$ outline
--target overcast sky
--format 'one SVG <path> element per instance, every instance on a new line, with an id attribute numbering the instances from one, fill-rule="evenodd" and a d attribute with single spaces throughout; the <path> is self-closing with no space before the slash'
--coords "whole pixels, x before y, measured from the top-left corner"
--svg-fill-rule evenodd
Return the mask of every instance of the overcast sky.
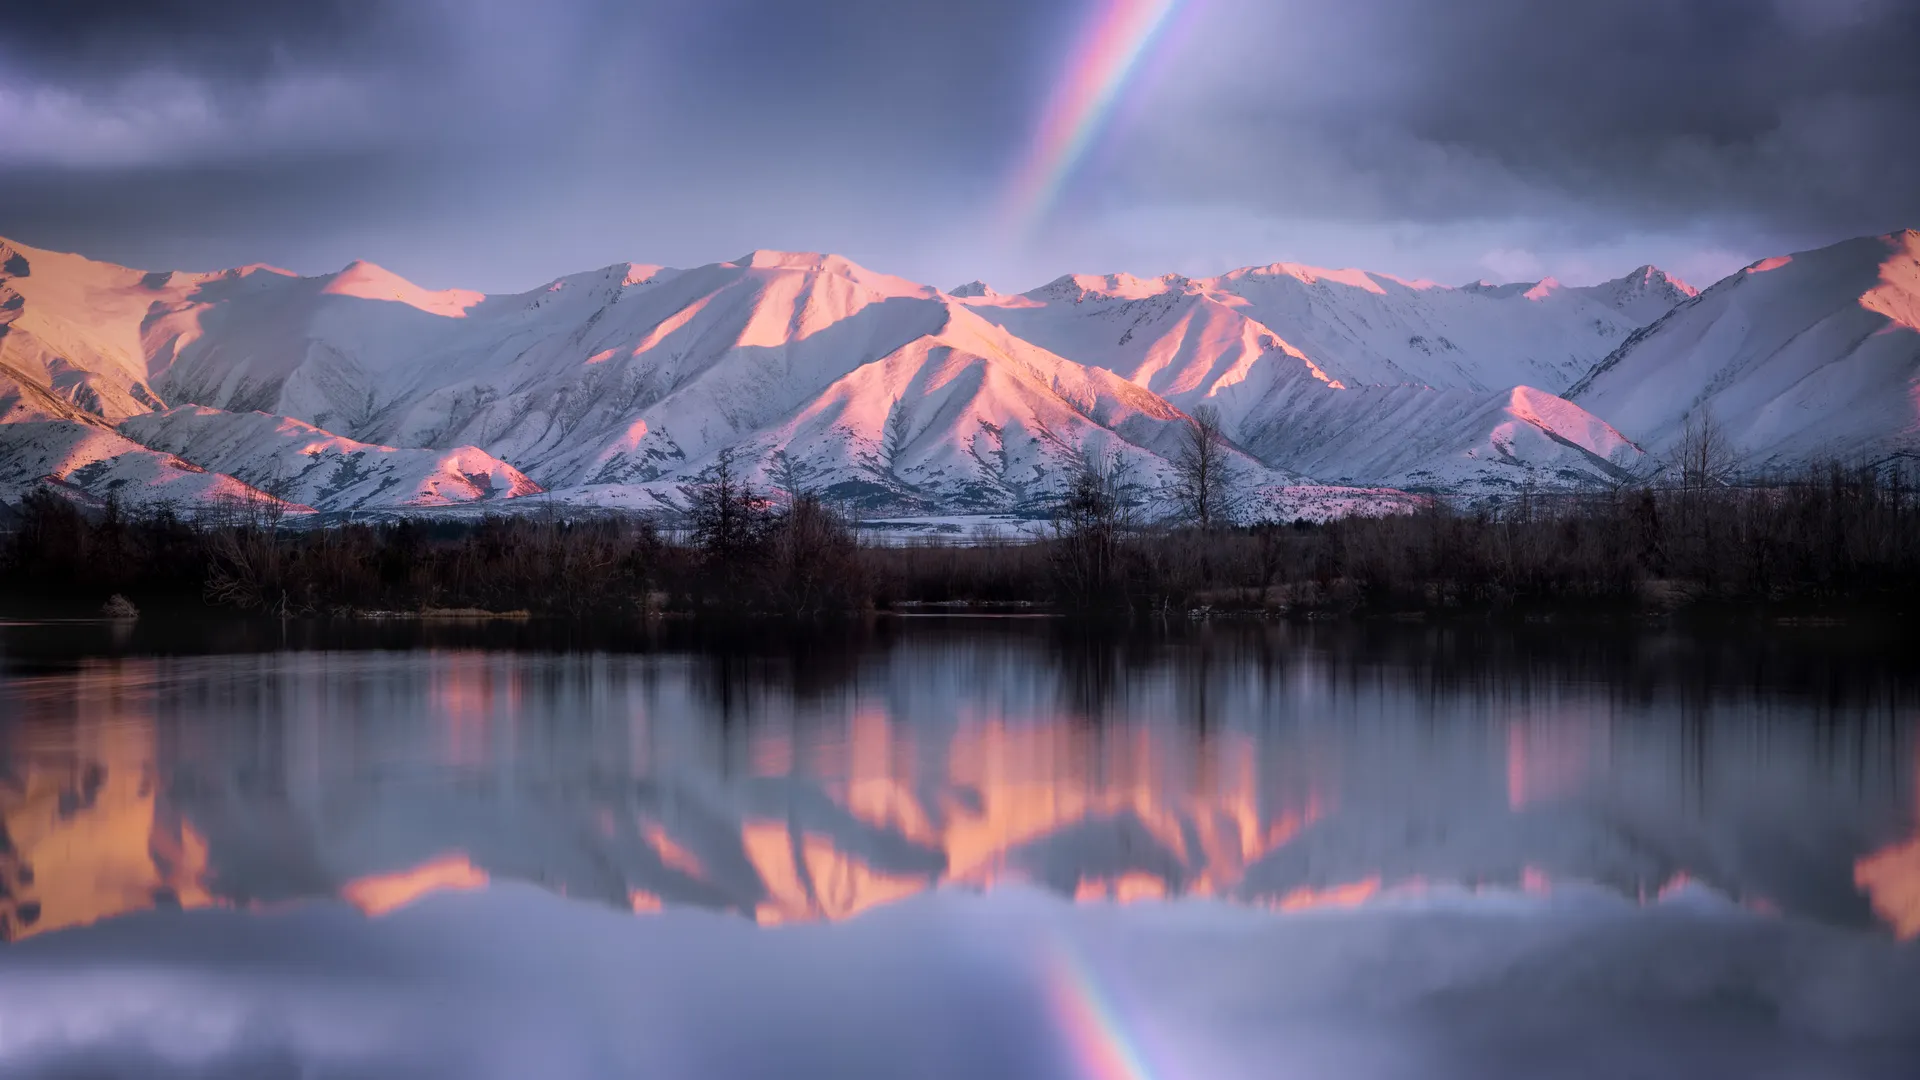
<path id="1" fill-rule="evenodd" d="M 147 0 L 8 1 L 0 25 L 0 236 L 148 268 L 204 269 L 262 261 L 317 274 L 366 257 L 428 286 L 515 290 L 617 260 L 697 266 L 763 248 L 835 251 L 871 267 L 945 287 L 979 276 L 1004 291 L 1030 288 L 1066 271 L 1200 274 L 1282 259 L 1441 280 L 1601 280 L 1651 260 L 1701 285 L 1757 257 L 1920 224 L 1920 2 L 1899 0 L 1184 0 L 1153 41 L 1055 203 L 1024 232 L 995 227 L 1009 187 L 1080 34 L 1112 0 Z"/>

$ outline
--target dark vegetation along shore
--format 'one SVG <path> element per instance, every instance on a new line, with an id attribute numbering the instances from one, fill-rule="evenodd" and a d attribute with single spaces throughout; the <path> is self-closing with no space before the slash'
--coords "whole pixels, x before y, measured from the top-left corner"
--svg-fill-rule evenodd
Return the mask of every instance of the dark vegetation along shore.
<path id="1" fill-rule="evenodd" d="M 841 514 L 813 494 L 766 497 L 725 467 L 688 490 L 688 513 L 668 528 L 635 517 L 537 515 L 317 528 L 295 527 L 267 506 L 240 503 L 190 520 L 168 512 L 82 511 L 53 491 L 28 496 L 0 545 L 0 614 L 96 616 L 116 596 L 120 614 L 220 610 L 290 617 L 478 612 L 581 618 L 711 615 L 833 616 L 920 607 L 1022 605 L 1101 613 L 1251 612 L 1298 616 L 1478 612 L 1632 613 L 1722 609 L 1798 614 L 1909 610 L 1920 597 L 1920 501 L 1903 470 L 1835 468 L 1762 483 L 1732 484 L 1709 477 L 1577 495 L 1518 495 L 1496 507 L 1464 510 L 1439 499 L 1411 515 L 1292 523 L 1233 523 L 1229 507 L 1203 505 L 1207 524 L 1141 524 L 1125 484 L 1094 468 L 1075 479 L 1042 540 L 869 546 Z"/>

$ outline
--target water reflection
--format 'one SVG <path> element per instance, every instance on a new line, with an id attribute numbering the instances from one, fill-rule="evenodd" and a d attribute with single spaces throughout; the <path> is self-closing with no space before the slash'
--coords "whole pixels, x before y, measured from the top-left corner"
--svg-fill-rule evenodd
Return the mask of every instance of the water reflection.
<path id="1" fill-rule="evenodd" d="M 1015 880 L 1090 902 L 1212 895 L 1287 911 L 1445 885 L 1542 890 L 1577 880 L 1648 898 L 1691 880 L 1761 909 L 1920 935 L 1920 806 L 1916 806 L 1916 681 L 1897 660 L 1833 639 L 1407 631 L 1328 632 L 1236 624 L 1186 634 L 1085 637 L 1046 623 L 924 622 L 855 640 L 712 650 L 649 641 L 638 651 L 500 651 L 424 635 L 405 651 L 301 651 L 81 657 L 17 627 L 0 636 L 0 936 L 17 939 L 153 906 L 267 906 L 334 897 L 379 916 L 430 892 L 514 879 L 636 913 L 686 906 L 730 912 L 767 924 L 842 918 L 940 885 L 984 889 Z"/>
<path id="2" fill-rule="evenodd" d="M 1920 937 L 1920 794 L 1916 794 L 1914 815 L 1915 829 L 1912 839 L 1890 845 L 1863 858 L 1855 865 L 1855 883 L 1870 896 L 1875 912 L 1888 922 L 1902 941 Z M 1916 757 L 1915 775 L 1920 778 L 1920 757 Z M 1920 780 L 1916 780 L 1915 789 L 1920 793 Z"/>

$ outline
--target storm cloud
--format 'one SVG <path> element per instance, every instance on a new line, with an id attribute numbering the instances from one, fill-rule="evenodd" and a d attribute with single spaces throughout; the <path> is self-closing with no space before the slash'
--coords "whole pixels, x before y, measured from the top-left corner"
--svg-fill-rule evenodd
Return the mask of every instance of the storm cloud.
<path id="1" fill-rule="evenodd" d="M 1180 166 L 1221 178 L 1221 196 L 1253 210 L 1439 226 L 1533 219 L 1590 242 L 1631 233 L 1701 230 L 1730 241 L 1816 243 L 1920 221 L 1920 186 L 1911 183 L 1920 151 L 1920 7 L 1891 0 L 1625 0 L 1544 5 L 1515 0 L 1372 0 L 1359 4 L 1268 8 L 1213 5 L 1210 26 L 1187 41 L 1167 97 L 1180 99 L 1149 114 L 1149 137 L 1165 148 L 1136 179 L 1148 193 L 1182 184 Z"/>
<path id="2" fill-rule="evenodd" d="M 531 0 L 149 3 L 82 0 L 25 6 L 0 21 L 0 235 L 139 265 L 196 268 L 266 260 L 315 273 L 368 257 L 430 284 L 523 289 L 558 274 L 625 258 L 692 265 L 765 247 L 836 250 L 876 267 L 947 286 L 978 275 L 1021 289 L 1065 270 L 1208 271 L 1279 259 L 1368 266 L 1412 276 L 1601 278 L 1650 260 L 1709 279 L 1760 255 L 1920 223 L 1920 8 L 1900 0 L 1616 0 L 1545 5 L 1517 0 L 1186 0 L 1125 88 L 1108 123 L 1033 233 L 1008 238 L 989 227 L 1047 97 L 1095 3 L 990 0 L 960 5 L 877 0 L 535 3 Z"/>

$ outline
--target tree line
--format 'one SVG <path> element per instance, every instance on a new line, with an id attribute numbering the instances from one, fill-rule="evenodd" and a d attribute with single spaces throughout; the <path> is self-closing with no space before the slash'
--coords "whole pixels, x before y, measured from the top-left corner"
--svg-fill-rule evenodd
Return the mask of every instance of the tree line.
<path id="1" fill-rule="evenodd" d="M 1312 522 L 1243 521 L 1219 418 L 1203 408 L 1191 420 L 1157 514 L 1118 458 L 1085 461 L 1064 486 L 1043 535 L 884 545 L 864 540 L 851 517 L 805 485 L 797 470 L 776 471 L 776 491 L 761 490 L 730 451 L 684 490 L 682 513 L 660 521 L 629 515 L 534 512 L 461 520 L 418 518 L 381 524 L 291 527 L 274 503 L 234 500 L 190 519 L 167 508 L 83 510 L 51 488 L 29 494 L 0 545 L 0 613 L 95 613 L 113 597 L 129 611 L 222 609 L 287 617 L 464 610 L 585 618 L 697 615 L 841 616 L 921 605 L 1043 605 L 1062 610 L 1119 614 L 1242 611 L 1298 615 L 1489 610 L 1652 611 L 1712 604 L 1790 609 L 1864 606 L 1900 610 L 1920 595 L 1920 503 L 1905 465 L 1825 466 L 1789 476 L 1737 479 L 1728 465 L 1724 437 L 1708 423 L 1691 426 L 1661 479 L 1575 493 L 1522 490 L 1500 504 L 1465 507 L 1434 497 L 1409 514 Z"/>

